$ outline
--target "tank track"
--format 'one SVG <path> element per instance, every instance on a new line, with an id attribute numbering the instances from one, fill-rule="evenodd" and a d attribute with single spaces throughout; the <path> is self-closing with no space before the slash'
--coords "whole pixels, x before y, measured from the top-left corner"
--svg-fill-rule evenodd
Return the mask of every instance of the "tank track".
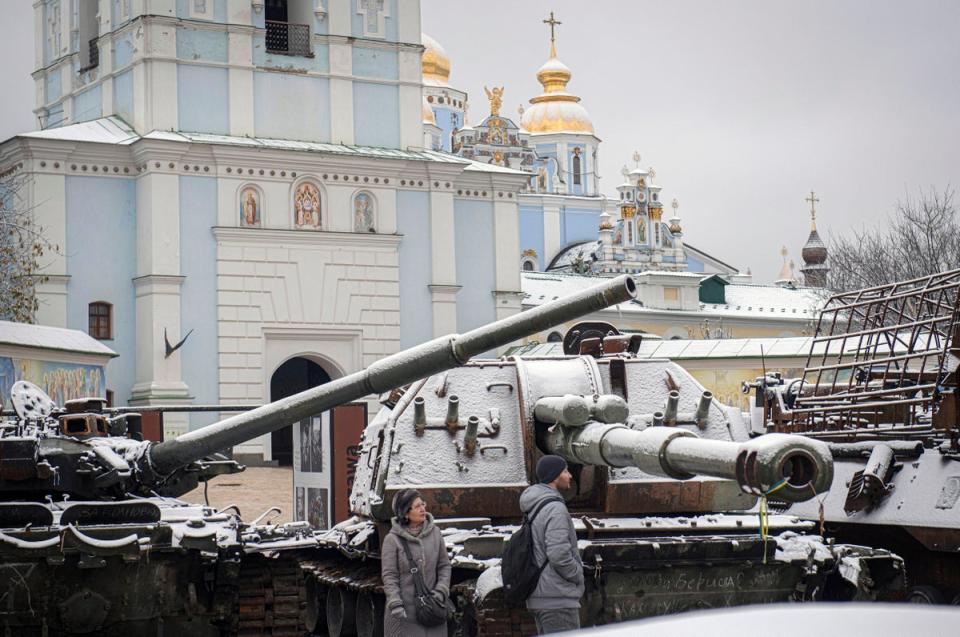
<path id="1" fill-rule="evenodd" d="M 256 555 L 245 555 L 241 563 L 234 617 L 236 622 L 231 632 L 239 637 L 302 637 L 306 631 L 303 620 L 303 613 L 306 603 L 306 591 L 303 571 L 295 556 L 282 554 L 274 559 Z"/>

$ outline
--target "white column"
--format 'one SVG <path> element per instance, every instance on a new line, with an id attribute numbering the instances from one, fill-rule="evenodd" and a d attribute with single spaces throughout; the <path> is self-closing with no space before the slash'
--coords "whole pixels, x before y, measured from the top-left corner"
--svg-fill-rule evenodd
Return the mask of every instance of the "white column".
<path id="1" fill-rule="evenodd" d="M 137 216 L 137 276 L 134 280 L 135 294 L 137 347 L 136 358 L 136 379 L 130 401 L 131 405 L 182 404 L 190 399 L 189 390 L 182 379 L 179 351 L 166 358 L 164 331 L 171 344 L 179 341 L 181 320 L 180 291 L 183 279 L 180 275 L 179 194 L 179 178 L 177 174 L 148 173 L 137 178 L 136 206 Z M 187 430 L 188 422 L 187 414 L 164 416 L 164 437 L 173 438 Z"/>
<path id="2" fill-rule="evenodd" d="M 65 178 L 62 173 L 44 173 L 36 172 L 33 176 L 28 199 L 36 224 L 43 229 L 45 239 L 55 245 L 59 246 L 59 250 L 46 252 L 45 259 L 48 263 L 43 272 L 47 280 L 37 283 L 37 294 L 39 303 L 36 318 L 38 324 L 62 327 L 67 327 L 67 289 L 68 277 L 66 256 L 72 247 L 66 244 Z"/>
<path id="3" fill-rule="evenodd" d="M 355 4 L 355 0 L 327 0 L 328 19 L 328 31 L 330 35 L 334 35 L 351 36 L 351 12 Z"/>
<path id="4" fill-rule="evenodd" d="M 230 65 L 228 72 L 229 94 L 229 124 L 231 136 L 255 136 L 255 131 L 253 70 L 251 66 L 252 58 L 252 37 L 251 33 L 230 32 L 228 36 L 229 57 Z M 229 8 L 243 17 L 243 7 L 234 7 L 233 1 Z M 247 21 L 249 22 L 250 3 L 246 1 L 245 6 Z"/>
<path id="5" fill-rule="evenodd" d="M 405 0 L 398 3 L 398 15 L 393 19 L 397 20 L 398 41 L 408 43 L 419 43 L 422 29 L 421 24 L 421 9 L 419 0 Z"/>
<path id="6" fill-rule="evenodd" d="M 430 191 L 431 219 L 431 255 L 432 277 L 431 281 L 433 328 L 434 337 L 456 332 L 457 325 L 456 308 L 456 293 L 459 289 L 456 276 L 454 206 L 453 193 L 444 191 Z"/>
<path id="7" fill-rule="evenodd" d="M 561 248 L 560 215 L 560 204 L 552 201 L 546 200 L 543 207 L 544 241 L 543 267 L 545 268 Z"/>
<path id="8" fill-rule="evenodd" d="M 519 291 L 520 285 L 519 207 L 515 200 L 503 201 L 498 198 L 494 203 L 495 274 L 495 283 L 497 291 Z"/>
<path id="9" fill-rule="evenodd" d="M 331 142 L 350 145 L 354 143 L 354 119 L 352 70 L 352 44 L 332 42 L 329 44 L 330 82 L 330 92 Z M 349 21 L 346 28 L 349 33 Z M 334 22 L 331 20 L 331 30 Z M 331 7 L 331 19 L 333 14 Z"/>
<path id="10" fill-rule="evenodd" d="M 147 55 L 165 58 L 169 57 L 170 61 L 154 59 L 146 61 L 143 65 L 137 65 L 143 67 L 143 100 L 142 105 L 145 130 L 136 129 L 144 133 L 153 130 L 175 130 L 179 129 L 177 91 L 177 64 L 174 60 L 176 56 L 176 43 L 175 30 L 164 24 L 149 24 L 145 41 Z M 137 86 L 135 73 L 135 96 Z"/>
<path id="11" fill-rule="evenodd" d="M 521 311 L 522 296 L 520 278 L 519 207 L 515 199 L 502 200 L 498 195 L 494 203 L 495 272 L 495 315 L 497 320 L 505 318 Z M 502 192 L 511 192 L 515 186 L 511 184 L 494 184 L 494 189 L 497 193 Z"/>
<path id="12" fill-rule="evenodd" d="M 35 1 L 33 6 L 34 10 L 34 54 L 35 58 L 34 69 L 40 69 L 44 67 L 43 53 L 46 36 L 46 31 L 44 19 L 44 4 L 39 1 Z M 42 106 L 38 102 L 37 107 Z"/>

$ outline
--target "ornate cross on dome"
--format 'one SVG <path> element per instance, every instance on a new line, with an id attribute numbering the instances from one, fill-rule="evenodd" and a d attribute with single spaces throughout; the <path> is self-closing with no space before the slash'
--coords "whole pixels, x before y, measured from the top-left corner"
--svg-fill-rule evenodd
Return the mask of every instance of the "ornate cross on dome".
<path id="1" fill-rule="evenodd" d="M 811 218 L 812 230 L 816 230 L 816 215 L 815 204 L 821 201 L 815 196 L 815 192 L 811 190 L 809 197 L 804 200 L 810 202 L 811 208 L 810 212 L 811 214 Z"/>
<path id="2" fill-rule="evenodd" d="M 641 161 L 641 156 L 639 152 L 638 151 L 634 151 L 632 158 L 636 165 L 636 167 L 639 167 L 640 159 Z"/>
<path id="3" fill-rule="evenodd" d="M 671 203 L 671 205 L 673 209 L 675 214 L 679 206 L 679 202 L 678 202 L 677 198 L 674 198 Z"/>
<path id="4" fill-rule="evenodd" d="M 554 14 L 551 10 L 549 18 L 541 21 L 546 24 L 549 24 L 551 33 L 551 57 L 556 57 L 555 40 L 555 27 L 558 25 L 563 24 L 554 18 Z"/>
<path id="5" fill-rule="evenodd" d="M 805 198 L 805 202 L 806 201 L 810 202 L 811 206 L 811 217 L 815 220 L 816 211 L 815 210 L 815 204 L 821 201 L 815 196 L 815 192 L 811 190 L 809 197 Z"/>

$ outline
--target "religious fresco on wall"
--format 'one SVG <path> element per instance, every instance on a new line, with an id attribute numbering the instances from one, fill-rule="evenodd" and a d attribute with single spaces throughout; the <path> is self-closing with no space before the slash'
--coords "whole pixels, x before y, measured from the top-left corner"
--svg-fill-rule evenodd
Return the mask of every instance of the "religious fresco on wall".
<path id="1" fill-rule="evenodd" d="M 4 401 L 8 400 L 12 386 L 16 381 L 24 380 L 34 383 L 46 392 L 55 403 L 62 406 L 67 400 L 88 397 L 105 397 L 106 387 L 104 369 L 100 366 L 13 358 L 0 356 L 0 394 Z"/>
<path id="2" fill-rule="evenodd" d="M 306 182 L 299 185 L 295 191 L 294 202 L 294 224 L 296 228 L 316 230 L 321 228 L 321 206 L 319 189 L 312 183 Z"/>
<path id="3" fill-rule="evenodd" d="M 646 218 L 642 216 L 637 219 L 637 244 L 643 244 L 647 242 L 646 233 Z"/>
<path id="4" fill-rule="evenodd" d="M 374 203 L 373 198 L 369 193 L 361 192 L 356 195 L 354 199 L 354 232 L 376 232 L 374 218 Z"/>
<path id="5" fill-rule="evenodd" d="M 261 226 L 261 213 L 260 194 L 254 187 L 247 187 L 242 190 L 240 198 L 240 219 L 242 227 L 249 227 L 256 228 Z"/>
<path id="6" fill-rule="evenodd" d="M 614 234 L 613 243 L 614 244 L 618 245 L 623 243 L 624 221 L 625 220 L 621 219 L 616 222 Z"/>

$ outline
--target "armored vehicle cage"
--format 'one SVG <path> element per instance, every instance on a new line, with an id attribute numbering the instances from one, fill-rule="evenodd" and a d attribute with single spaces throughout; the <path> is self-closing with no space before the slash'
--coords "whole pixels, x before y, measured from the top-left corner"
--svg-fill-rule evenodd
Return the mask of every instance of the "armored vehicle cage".
<path id="1" fill-rule="evenodd" d="M 958 323 L 958 298 L 960 287 L 960 269 L 906 281 L 837 294 L 827 300 L 821 312 L 802 378 L 794 381 L 787 394 L 793 403 L 778 411 L 774 424 L 777 431 L 812 434 L 822 438 L 839 439 L 877 437 L 927 436 L 938 430 L 956 431 L 957 368 L 960 363 L 960 335 Z"/>

